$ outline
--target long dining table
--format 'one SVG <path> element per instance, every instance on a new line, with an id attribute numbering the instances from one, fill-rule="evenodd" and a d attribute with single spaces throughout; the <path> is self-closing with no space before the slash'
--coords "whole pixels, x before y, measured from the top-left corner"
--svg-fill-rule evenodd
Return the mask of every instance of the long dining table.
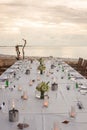
<path id="1" fill-rule="evenodd" d="M 29 127 L 25 128 L 21 128 L 27 130 L 87 130 L 87 79 L 86 79 L 80 74 L 61 59 L 59 58 L 52 58 L 48 57 L 50 58 L 44 58 L 44 64 L 46 68 L 43 74 L 40 74 L 39 70 L 37 69 L 39 65 L 39 61 L 35 58 L 34 58 L 32 63 L 30 59 L 18 60 L 20 61 L 18 61 L 5 71 L 0 77 L 0 123 L 1 127 L 0 129 L 5 130 L 19 130 L 18 125 L 20 123 L 25 123 L 29 124 Z M 48 81 L 49 83 L 49 91 L 45 92 L 48 97 L 48 105 L 46 108 L 44 105 L 44 99 L 40 99 L 40 93 L 36 90 L 36 86 L 40 83 L 42 82 L 42 81 L 47 83 Z M 9 121 L 9 111 L 11 110 L 12 104 L 14 105 L 15 109 L 17 109 L 19 113 L 19 116 L 18 121 L 14 121 L 14 122 Z M 27 100 L 22 99 L 24 92 L 27 96 Z M 58 85 L 56 89 L 52 89 L 52 87 L 53 83 L 54 84 Z M 8 86 L 6 86 L 6 82 L 8 79 Z M 75 116 L 71 116 L 72 113 Z"/>

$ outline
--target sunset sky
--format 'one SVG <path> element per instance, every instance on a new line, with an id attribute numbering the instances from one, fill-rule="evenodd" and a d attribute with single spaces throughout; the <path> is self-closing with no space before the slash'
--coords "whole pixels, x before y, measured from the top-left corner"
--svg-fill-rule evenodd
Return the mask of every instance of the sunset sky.
<path id="1" fill-rule="evenodd" d="M 60 46 L 83 46 L 87 46 L 87 0 L 0 0 L 0 46 L 5 45 L 14 45 L 22 43 L 22 38 L 25 38 L 27 41 L 27 45 L 34 46 Z"/>

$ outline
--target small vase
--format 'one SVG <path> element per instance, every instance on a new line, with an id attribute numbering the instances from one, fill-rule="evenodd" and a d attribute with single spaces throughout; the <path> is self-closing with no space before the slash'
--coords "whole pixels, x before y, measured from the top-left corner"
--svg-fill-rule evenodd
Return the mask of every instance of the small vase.
<path id="1" fill-rule="evenodd" d="M 44 99 L 44 91 L 41 91 L 40 99 Z"/>

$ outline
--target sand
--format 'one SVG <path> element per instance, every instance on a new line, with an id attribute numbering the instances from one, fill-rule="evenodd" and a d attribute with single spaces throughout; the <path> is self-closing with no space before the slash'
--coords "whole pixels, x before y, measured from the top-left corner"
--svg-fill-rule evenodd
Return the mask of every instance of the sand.
<path id="1" fill-rule="evenodd" d="M 8 68 L 12 65 L 17 61 L 15 56 L 10 56 L 4 55 L 0 55 L 0 75 Z"/>

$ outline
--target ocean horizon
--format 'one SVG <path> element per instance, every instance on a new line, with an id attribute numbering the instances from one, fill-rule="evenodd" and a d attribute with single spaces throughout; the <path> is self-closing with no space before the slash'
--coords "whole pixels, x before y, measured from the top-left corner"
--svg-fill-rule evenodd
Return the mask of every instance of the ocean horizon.
<path id="1" fill-rule="evenodd" d="M 84 57 L 82 58 L 87 59 L 87 46 L 26 46 L 24 50 L 25 52 L 25 56 L 42 56 L 46 57 L 51 56 L 65 58 L 75 58 Z M 15 46 L 0 46 L 0 54 L 11 55 L 16 56 L 16 53 Z M 20 46 L 19 50 L 20 48 L 21 57 L 22 55 L 22 49 Z"/>

